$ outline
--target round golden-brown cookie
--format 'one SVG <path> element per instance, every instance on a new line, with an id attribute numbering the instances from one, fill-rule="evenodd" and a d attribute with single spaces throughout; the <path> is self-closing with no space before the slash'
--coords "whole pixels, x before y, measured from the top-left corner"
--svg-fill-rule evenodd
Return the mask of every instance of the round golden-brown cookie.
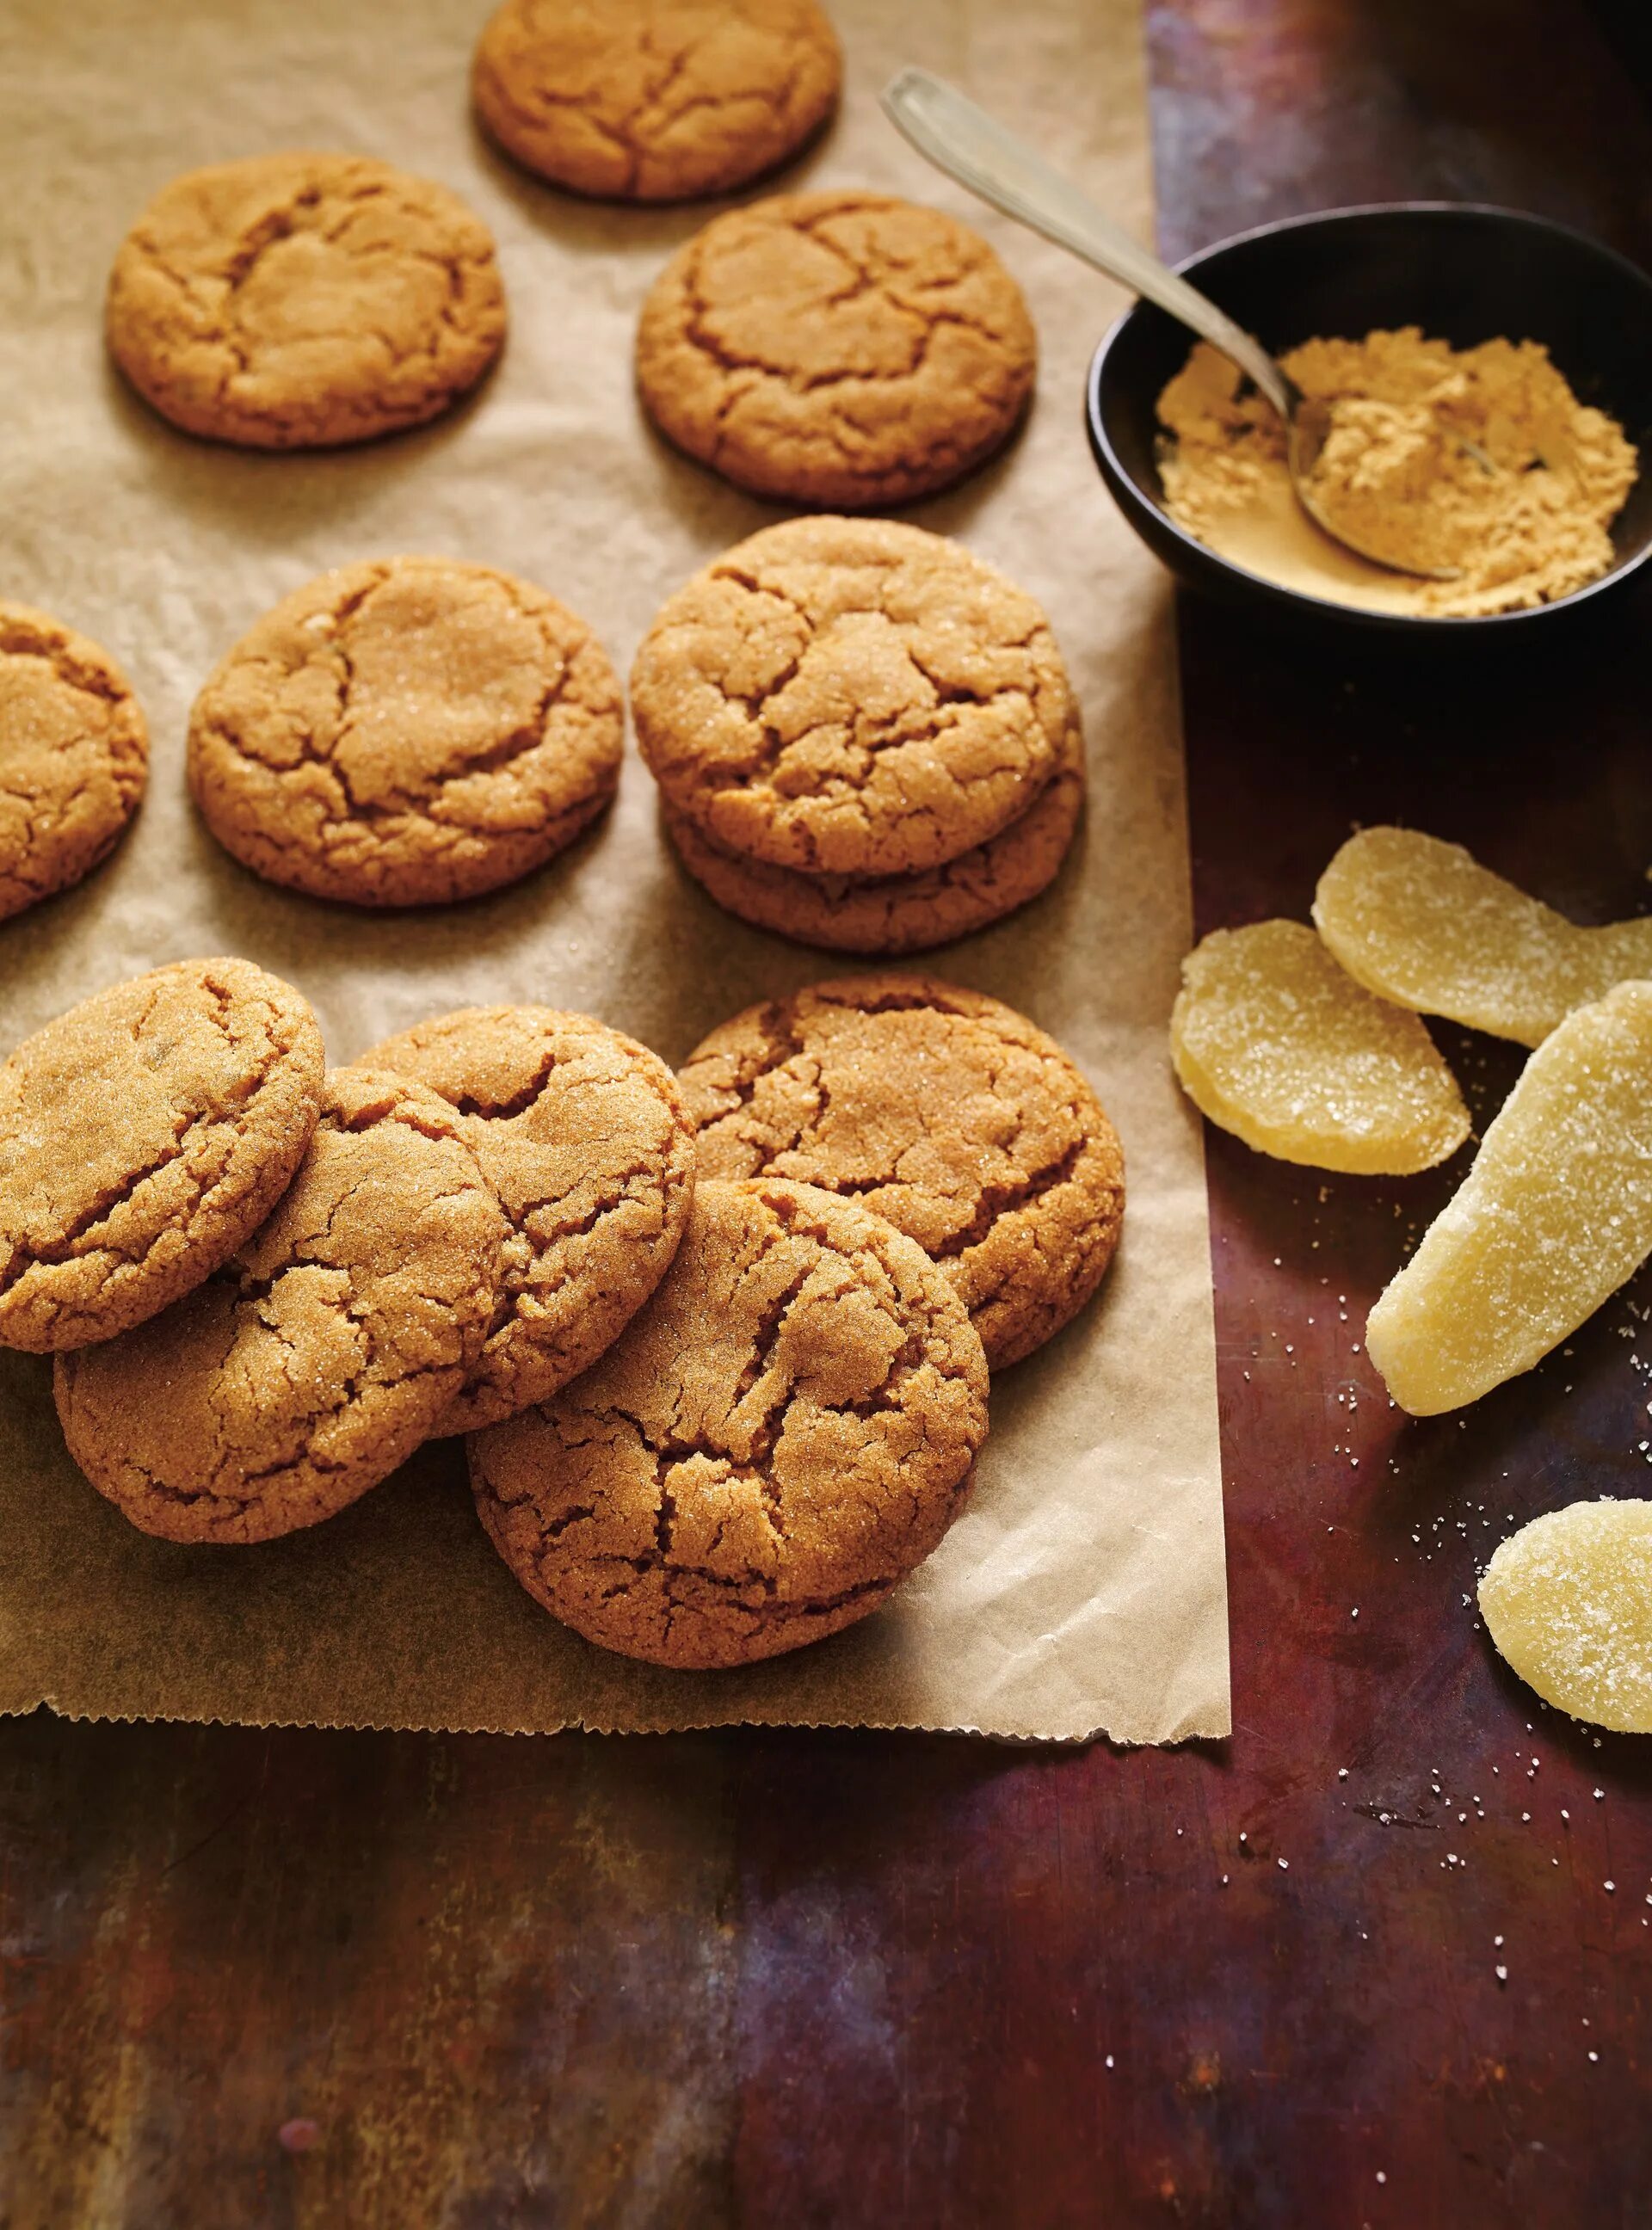
<path id="1" fill-rule="evenodd" d="M 1085 778 L 1081 730 L 1075 718 L 1068 733 L 1055 773 L 1023 815 L 984 844 L 921 873 L 862 880 L 804 874 L 724 854 L 662 801 L 664 823 L 685 867 L 720 906 L 754 926 L 829 950 L 887 957 L 915 952 L 964 937 L 1008 915 L 1041 893 L 1056 875 L 1075 831 L 1083 805 Z"/>
<path id="2" fill-rule="evenodd" d="M 0 920 L 79 881 L 108 854 L 126 828 L 142 797 L 147 777 L 148 740 L 145 722 L 125 679 L 104 650 L 42 611 L 0 600 Z"/>
<path id="3" fill-rule="evenodd" d="M 309 1003 L 291 986 L 243 959 L 219 958 L 178 962 L 94 996 L 26 1040 L 0 1067 L 0 1344 L 42 1352 L 106 1340 L 152 1316 L 208 1278 L 268 1216 L 301 1162 L 316 1125 L 324 1068 L 321 1037 Z"/>
<path id="4" fill-rule="evenodd" d="M 562 850 L 610 802 L 617 783 L 623 738 L 623 696 L 607 657 L 586 625 L 543 590 L 487 567 L 448 559 L 407 557 L 360 563 L 319 576 L 276 605 L 229 651 L 203 688 L 191 713 L 187 751 L 190 786 L 209 828 L 235 858 L 268 880 L 319 896 L 369 906 L 432 905 L 468 898 L 518 879 Z"/>
<path id="5" fill-rule="evenodd" d="M 860 878 L 918 873 L 971 851 L 1023 816 L 1052 776 L 1075 715 L 1066 670 L 1047 619 L 1035 601 L 960 545 L 909 525 L 827 517 L 791 520 L 759 531 L 694 577 L 663 607 L 636 655 L 630 699 L 640 747 L 670 807 L 724 852 L 797 873 Z"/>
<path id="6" fill-rule="evenodd" d="M 504 0 L 483 29 L 474 60 L 473 95 L 479 117 L 502 148 L 532 171 L 584 194 L 644 202 L 666 202 L 729 191 L 776 167 L 810 139 L 832 112 L 841 87 L 842 57 L 830 23 L 815 0 Z"/>
<path id="7" fill-rule="evenodd" d="M 510 1222 L 500 1287 L 483 1350 L 440 1428 L 444 1433 L 475 1430 L 547 1398 L 597 1358 L 655 1289 L 676 1252 L 693 1196 L 695 1150 L 674 1074 L 649 1048 L 586 1015 L 531 1005 L 468 1009 L 442 1015 L 384 1041 L 362 1057 L 364 1064 L 421 1082 L 460 1112 L 462 1131 Z"/>
<path id="8" fill-rule="evenodd" d="M 803 1645 L 866 1615 L 935 1547 L 958 1512 L 987 1427 L 985 1360 L 964 1308 L 919 1248 L 858 1203 L 779 1180 L 739 1184 L 700 1183 L 678 1260 L 654 1297 L 598 1363 L 550 1402 L 470 1440 L 472 1479 L 481 1519 L 515 1576 L 557 1617 L 602 1647 L 674 1667 L 741 1665 Z"/>
<path id="9" fill-rule="evenodd" d="M 924 977 L 876 975 L 824 983 L 742 1014 L 708 1035 L 684 1065 L 681 1079 L 690 1116 L 699 1127 L 701 1180 L 774 1176 L 854 1196 L 925 1248 L 967 1305 L 994 1370 L 1023 1358 L 1070 1319 L 1100 1286 L 1117 1245 L 1124 1204 L 1123 1158 L 1117 1135 L 1090 1086 L 1060 1046 L 1016 1012 L 990 997 Z"/>
<path id="10" fill-rule="evenodd" d="M 197 435 L 263 448 L 332 446 L 371 438 L 434 418 L 482 377 L 502 346 L 507 314 L 494 242 L 486 227 L 452 191 L 368 157 L 294 151 L 235 161 L 184 174 L 162 189 L 139 217 L 117 254 L 106 293 L 106 329 L 110 351 L 131 383 L 166 418 Z"/>
<path id="11" fill-rule="evenodd" d="M 1034 387 L 1036 337 L 1019 288 L 984 240 L 944 212 L 868 192 L 837 190 L 775 197 L 718 216 L 675 254 L 647 297 L 639 326 L 636 366 L 642 400 L 657 426 L 677 447 L 751 492 L 807 505 L 847 511 L 894 505 L 951 485 L 1002 445 L 1019 421 Z"/>
<path id="12" fill-rule="evenodd" d="M 54 1390 L 69 1451 L 92 1483 L 142 1531 L 182 1542 L 248 1543 L 272 1538 L 329 1518 L 382 1479 L 433 1432 L 479 1354 L 495 1303 L 506 1221 L 451 1107 L 410 1081 L 352 1067 L 329 1073 L 319 1124 L 294 1183 L 268 1220 L 208 1282 L 160 1317 L 101 1346 L 57 1357 Z"/>

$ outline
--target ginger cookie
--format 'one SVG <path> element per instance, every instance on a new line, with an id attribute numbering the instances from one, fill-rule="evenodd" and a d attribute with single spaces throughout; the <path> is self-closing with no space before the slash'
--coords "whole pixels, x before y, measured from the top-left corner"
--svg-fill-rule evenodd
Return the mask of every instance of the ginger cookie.
<path id="1" fill-rule="evenodd" d="M 687 1059 L 680 1080 L 699 1133 L 701 1181 L 769 1175 L 852 1196 L 924 1247 L 968 1308 L 994 1370 L 1024 1357 L 1074 1316 L 1100 1285 L 1115 1250 L 1124 1208 L 1123 1157 L 1117 1135 L 1090 1086 L 1058 1044 L 1014 1010 L 987 996 L 927 978 L 876 975 L 821 983 L 740 1015 L 710 1034 Z"/>
<path id="2" fill-rule="evenodd" d="M 640 747 L 670 808 L 725 853 L 798 873 L 861 878 L 922 873 L 986 842 L 1025 813 L 1051 777 L 1075 715 L 1067 674 L 1047 618 L 1035 601 L 957 544 L 908 525 L 829 517 L 790 520 L 754 533 L 689 581 L 661 609 L 636 656 L 630 697 Z"/>
<path id="3" fill-rule="evenodd" d="M 509 1221 L 500 1285 L 484 1348 L 439 1429 L 460 1433 L 496 1422 L 551 1395 L 597 1358 L 655 1289 L 676 1252 L 694 1193 L 694 1146 L 674 1074 L 649 1049 L 588 1016 L 539 1006 L 497 1006 L 451 1012 L 382 1042 L 362 1058 L 364 1065 L 409 1078 L 435 1091 L 461 1114 L 461 1128 Z"/>
<path id="4" fill-rule="evenodd" d="M 1021 291 L 986 242 L 964 223 L 939 211 L 867 191 L 831 191 L 774 197 L 718 216 L 676 253 L 649 294 L 640 320 L 636 364 L 642 398 L 657 426 L 681 449 L 756 494 L 835 510 L 874 508 L 903 502 L 951 485 L 1003 445 L 1022 416 L 1034 386 L 1037 342 Z"/>
<path id="5" fill-rule="evenodd" d="M 477 114 L 498 143 L 523 166 L 558 184 L 592 196 L 642 202 L 667 202 L 730 191 L 784 162 L 816 132 L 836 105 L 842 78 L 842 53 L 829 22 L 815 0 L 505 0 L 482 31 L 473 66 L 473 94 Z"/>
<path id="6" fill-rule="evenodd" d="M 405 1080 L 352 1067 L 328 1073 L 319 1124 L 294 1184 L 267 1221 L 207 1283 L 162 1316 L 101 1346 L 57 1357 L 54 1389 L 69 1452 L 94 1485 L 141 1530 L 174 1541 L 242 1544 L 269 1539 L 328 1518 L 381 1480 L 434 1431 L 480 1353 L 494 1308 L 507 1223 L 453 1111 L 434 1093 Z"/>
<path id="7" fill-rule="evenodd" d="M 623 741 L 623 697 L 608 659 L 587 626 L 544 590 L 486 567 L 448 559 L 405 557 L 357 564 L 321 575 L 274 606 L 225 656 L 195 701 L 188 738 L 189 781 L 204 819 L 224 848 L 261 876 L 311 894 L 368 906 L 434 905 L 467 898 L 519 879 L 565 848 L 609 802 L 616 786 Z"/>
<path id="8" fill-rule="evenodd" d="M 1023 815 L 984 844 L 921 873 L 863 880 L 810 875 L 740 859 L 720 850 L 668 804 L 662 807 L 664 823 L 684 866 L 718 904 L 746 923 L 805 944 L 849 952 L 888 956 L 915 952 L 961 938 L 1003 918 L 1041 893 L 1055 878 L 1069 848 L 1082 809 L 1085 785 L 1082 735 L 1076 717 L 1068 733 L 1055 773 Z"/>
<path id="9" fill-rule="evenodd" d="M 324 1066 L 321 1037 L 309 1003 L 291 986 L 244 959 L 220 958 L 176 963 L 90 997 L 23 1042 L 0 1067 L 0 1344 L 42 1352 L 106 1340 L 161 1311 L 216 1271 L 269 1215 L 303 1158 L 317 1122 Z"/>
<path id="10" fill-rule="evenodd" d="M 105 304 L 107 345 L 127 380 L 168 420 L 197 435 L 262 449 L 334 446 L 368 439 L 434 418 L 479 381 L 500 351 L 507 325 L 503 290 L 491 233 L 460 198 L 447 189 L 368 157 L 293 151 L 222 164 L 175 178 L 150 203 L 119 248 Z"/>
<path id="11" fill-rule="evenodd" d="M 106 857 L 126 828 L 142 798 L 148 774 L 147 725 L 125 679 L 104 650 L 42 611 L 0 600 L 0 920 L 79 881 Z"/>
<path id="12" fill-rule="evenodd" d="M 603 1358 L 552 1402 L 470 1440 L 472 1479 L 482 1521 L 513 1574 L 556 1617 L 603 1647 L 674 1667 L 742 1665 L 804 1645 L 865 1616 L 937 1545 L 960 1507 L 987 1425 L 985 1360 L 962 1305 L 920 1248 L 859 1203 L 779 1179 L 742 1183 L 700 1183 L 678 1260 L 654 1297 Z"/>

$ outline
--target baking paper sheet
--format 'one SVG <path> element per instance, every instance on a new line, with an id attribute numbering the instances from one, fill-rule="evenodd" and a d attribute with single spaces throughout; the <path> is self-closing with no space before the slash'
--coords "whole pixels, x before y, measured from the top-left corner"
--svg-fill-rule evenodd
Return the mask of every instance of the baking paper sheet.
<path id="1" fill-rule="evenodd" d="M 211 664 L 266 607 L 324 566 L 406 550 L 480 559 L 541 582 L 593 622 L 623 671 L 660 601 L 717 551 L 778 514 L 666 450 L 638 416 L 629 372 L 636 307 L 667 255 L 708 212 L 595 206 L 540 188 L 490 152 L 468 119 L 467 61 L 486 0 L 11 0 L 0 31 L 0 392 L 4 403 L 0 592 L 51 609 L 109 647 L 136 684 L 154 734 L 150 802 L 116 860 L 81 889 L 0 927 L 0 1047 L 119 976 L 188 954 L 241 952 L 299 983 L 315 1002 L 335 1060 L 448 1006 L 522 998 L 591 1010 L 676 1059 L 734 1009 L 845 965 L 738 925 L 676 869 L 634 752 L 613 817 L 565 860 L 517 888 L 460 909 L 376 918 L 266 887 L 221 854 L 187 809 L 181 748 L 190 700 Z M 1026 287 L 1043 345 L 1038 397 L 1027 433 L 996 466 L 908 516 L 965 539 L 1046 603 L 1083 699 L 1092 782 L 1087 828 L 1058 885 L 1023 917 L 916 964 L 1010 1000 L 1062 1040 L 1096 1081 L 1126 1144 L 1130 1196 L 1123 1247 L 1100 1304 L 992 1389 L 992 1433 L 970 1508 L 926 1568 L 879 1614 L 813 1649 L 737 1674 L 669 1674 L 593 1650 L 541 1614 L 492 1555 L 471 1510 L 458 1443 L 434 1447 L 334 1523 L 254 1550 L 178 1548 L 138 1534 L 80 1478 L 61 1448 L 43 1362 L 0 1356 L 0 1708 L 83 1715 L 507 1731 L 670 1729 L 745 1721 L 943 1728 L 1025 1737 L 1160 1742 L 1229 1730 L 1225 1592 L 1206 1217 L 1197 1131 L 1168 1073 L 1164 1028 L 1189 929 L 1185 822 L 1165 584 L 1113 509 L 1088 461 L 1080 409 L 1087 357 L 1121 301 L 1107 282 L 951 189 L 882 120 L 875 93 L 899 64 L 921 62 L 973 91 L 1144 235 L 1150 213 L 1140 29 L 1135 0 L 835 0 L 849 62 L 844 115 L 786 184 L 869 184 L 942 203 L 981 225 Z M 99 318 L 106 271 L 126 225 L 157 187 L 185 166 L 288 146 L 365 150 L 450 183 L 498 235 L 513 320 L 505 362 L 476 401 L 434 429 L 351 453 L 266 457 L 190 441 L 148 413 L 105 365 Z"/>

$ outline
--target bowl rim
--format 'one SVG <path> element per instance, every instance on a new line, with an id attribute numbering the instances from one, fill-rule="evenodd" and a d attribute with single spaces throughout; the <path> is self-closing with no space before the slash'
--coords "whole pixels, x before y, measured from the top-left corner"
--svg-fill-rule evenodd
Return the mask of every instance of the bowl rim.
<path id="1" fill-rule="evenodd" d="M 1377 631 L 1404 633 L 1527 624 L 1552 613 L 1574 609 L 1606 591 L 1618 590 L 1652 558 L 1652 538 L 1608 572 L 1552 602 L 1507 612 L 1464 615 L 1413 614 L 1372 610 L 1291 587 L 1238 564 L 1182 528 L 1160 502 L 1145 495 L 1113 446 L 1101 409 L 1100 393 L 1108 354 L 1133 318 L 1155 306 L 1139 296 L 1113 321 L 1093 353 L 1086 378 L 1086 414 L 1088 433 L 1110 492 L 1124 509 L 1120 490 L 1126 490 L 1128 503 L 1144 505 L 1164 529 L 1189 551 L 1193 562 L 1216 568 L 1249 592 L 1258 590 L 1291 607 Z M 1508 221 L 1568 240 L 1618 268 L 1652 300 L 1652 274 L 1607 242 L 1571 224 L 1533 212 L 1493 203 L 1429 200 L 1356 203 L 1276 218 L 1212 242 L 1171 266 L 1179 274 L 1194 274 L 1205 261 L 1227 250 L 1281 234 L 1378 216 L 1439 216 Z"/>

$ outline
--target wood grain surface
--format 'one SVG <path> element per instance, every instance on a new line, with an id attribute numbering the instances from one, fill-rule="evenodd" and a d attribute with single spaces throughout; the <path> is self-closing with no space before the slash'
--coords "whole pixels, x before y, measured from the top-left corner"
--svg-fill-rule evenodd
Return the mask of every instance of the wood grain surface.
<path id="1" fill-rule="evenodd" d="M 1584 1493 L 1652 1492 L 1652 1280 L 1642 1278 L 1550 1363 L 1465 1415 L 1410 1424 L 1391 1410 L 1359 1349 L 1362 1312 L 1455 1176 L 1388 1185 L 1284 1168 L 1213 1136 L 1210 1160 L 1232 1598 L 1236 1731 L 1230 1743 L 1168 1753 L 1010 1751 L 957 1740 L 801 1734 L 527 1741 L 16 1723 L 0 1726 L 0 2220 L 10 2230 L 685 2224 L 1385 2226 L 1399 2230 L 1644 2230 L 1652 2213 L 1652 1743 L 1594 1736 L 1548 1711 L 1499 1667 L 1472 1615 L 1475 1571 L 1509 1524 Z M 1652 133 L 1635 10 L 1568 0 L 1157 0 L 1151 11 L 1163 240 L 1176 253 L 1279 213 L 1393 196 L 1499 199 L 1563 216 L 1652 261 Z M 1534 664 L 1472 675 L 1316 654 L 1203 606 L 1181 614 L 1199 926 L 1304 911 L 1318 868 L 1354 821 L 1403 817 L 1457 839 L 1583 918 L 1646 907 L 1652 817 L 1643 596 L 1616 640 L 1561 671 Z M 1481 1112 L 1508 1085 L 1509 1050 L 1449 1033 Z"/>

